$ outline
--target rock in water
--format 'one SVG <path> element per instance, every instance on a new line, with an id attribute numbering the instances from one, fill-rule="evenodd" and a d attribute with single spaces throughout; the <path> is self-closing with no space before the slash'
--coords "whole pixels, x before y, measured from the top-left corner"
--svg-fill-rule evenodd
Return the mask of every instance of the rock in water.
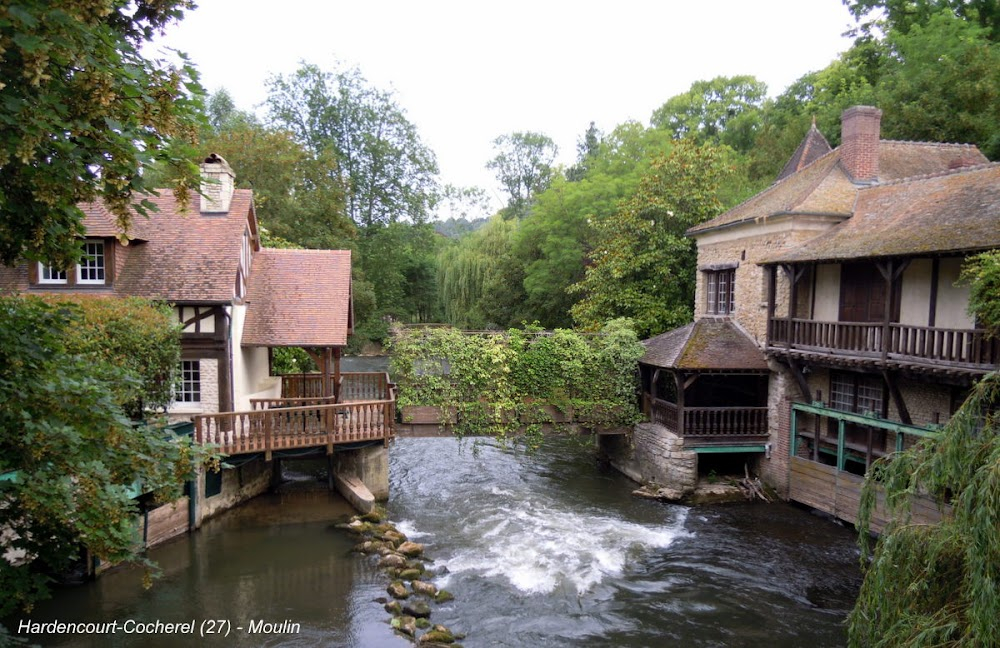
<path id="1" fill-rule="evenodd" d="M 438 591 L 434 597 L 435 602 L 440 604 L 446 602 L 454 600 L 454 596 L 448 591 L 443 589 Z"/>
<path id="2" fill-rule="evenodd" d="M 429 597 L 435 597 L 437 593 L 437 589 L 433 584 L 414 579 L 411 583 L 411 588 L 414 593 L 428 596 Z"/>
<path id="3" fill-rule="evenodd" d="M 403 607 L 403 612 L 414 617 L 421 617 L 425 618 L 430 616 L 431 612 L 430 606 L 426 602 L 418 600 L 408 601 Z"/>
<path id="4" fill-rule="evenodd" d="M 399 552 L 407 556 L 414 557 L 421 555 L 424 551 L 424 547 L 422 544 L 406 541 L 399 545 L 397 549 Z"/>
<path id="5" fill-rule="evenodd" d="M 387 588 L 387 593 L 395 599 L 405 599 L 409 597 L 409 593 L 403 583 L 399 581 L 393 581 Z"/>
<path id="6" fill-rule="evenodd" d="M 393 629 L 412 637 L 416 634 L 416 618 L 409 616 L 399 616 L 393 618 L 390 623 Z"/>

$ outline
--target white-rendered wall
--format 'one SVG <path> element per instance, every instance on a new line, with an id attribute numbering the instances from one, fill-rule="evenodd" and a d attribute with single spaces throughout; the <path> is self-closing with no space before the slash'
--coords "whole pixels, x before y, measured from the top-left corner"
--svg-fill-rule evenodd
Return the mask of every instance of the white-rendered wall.
<path id="1" fill-rule="evenodd" d="M 928 321 L 931 290 L 932 259 L 916 259 L 911 262 L 903 273 L 901 289 L 900 314 L 900 324 L 916 326 L 928 326 Z"/>
<path id="2" fill-rule="evenodd" d="M 962 262 L 962 258 L 945 258 L 940 261 L 936 315 L 936 327 L 941 328 L 974 329 L 974 322 L 967 312 L 969 300 L 969 289 L 967 285 L 955 286 L 958 279 Z"/>
<path id="3" fill-rule="evenodd" d="M 267 349 L 262 347 L 242 347 L 241 343 L 246 314 L 246 305 L 233 305 L 231 308 L 232 318 L 233 382 L 234 406 L 235 411 L 250 411 L 250 398 L 276 398 L 280 396 L 280 378 L 269 376 L 269 369 Z"/>
<path id="4" fill-rule="evenodd" d="M 816 291 L 814 305 L 813 319 L 819 321 L 834 322 L 839 320 L 840 284 L 841 264 L 821 264 L 816 267 Z"/>

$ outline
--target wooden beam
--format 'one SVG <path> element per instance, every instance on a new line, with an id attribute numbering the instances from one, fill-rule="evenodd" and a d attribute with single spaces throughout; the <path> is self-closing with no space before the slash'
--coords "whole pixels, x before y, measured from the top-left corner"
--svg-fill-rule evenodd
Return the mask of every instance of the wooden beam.
<path id="1" fill-rule="evenodd" d="M 796 361 L 792 358 L 788 358 L 788 365 L 799 387 L 804 402 L 808 404 L 812 402 L 812 397 L 809 386 L 804 374 L 800 369 Z"/>
<path id="2" fill-rule="evenodd" d="M 896 382 L 892 373 L 884 369 L 882 374 L 888 388 L 889 393 L 895 404 L 901 422 L 907 425 L 912 425 L 912 419 L 909 412 L 897 383 Z"/>
<path id="3" fill-rule="evenodd" d="M 677 429 L 677 433 L 680 437 L 684 436 L 685 427 L 684 420 L 684 378 L 680 372 L 675 372 L 674 375 L 676 385 L 677 393 L 676 403 L 677 407 L 677 420 L 676 425 Z"/>

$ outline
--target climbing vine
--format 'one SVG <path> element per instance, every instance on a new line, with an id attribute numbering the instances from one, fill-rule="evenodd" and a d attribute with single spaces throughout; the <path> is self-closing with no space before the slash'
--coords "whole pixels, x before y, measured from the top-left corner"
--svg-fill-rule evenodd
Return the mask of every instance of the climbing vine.
<path id="1" fill-rule="evenodd" d="M 544 331 L 532 326 L 495 333 L 465 333 L 453 328 L 405 328 L 395 331 L 390 344 L 391 372 L 399 387 L 398 404 L 404 411 L 411 406 L 441 407 L 442 422 L 454 420 L 454 432 L 459 435 L 487 433 L 504 439 L 520 434 L 531 446 L 540 442 L 542 425 L 564 428 L 572 421 L 595 427 L 626 426 L 637 420 L 636 389 L 636 363 L 644 350 L 628 320 L 613 320 L 598 333 L 590 335 L 571 330 Z"/>

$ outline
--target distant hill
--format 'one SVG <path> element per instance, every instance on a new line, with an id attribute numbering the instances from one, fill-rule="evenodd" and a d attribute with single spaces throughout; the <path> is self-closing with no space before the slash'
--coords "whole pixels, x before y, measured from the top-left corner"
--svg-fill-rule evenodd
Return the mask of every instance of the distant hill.
<path id="1" fill-rule="evenodd" d="M 458 238 L 474 231 L 485 225 L 488 220 L 486 217 L 469 220 L 464 218 L 455 218 L 451 217 L 446 220 L 432 222 L 436 232 L 450 238 Z"/>

